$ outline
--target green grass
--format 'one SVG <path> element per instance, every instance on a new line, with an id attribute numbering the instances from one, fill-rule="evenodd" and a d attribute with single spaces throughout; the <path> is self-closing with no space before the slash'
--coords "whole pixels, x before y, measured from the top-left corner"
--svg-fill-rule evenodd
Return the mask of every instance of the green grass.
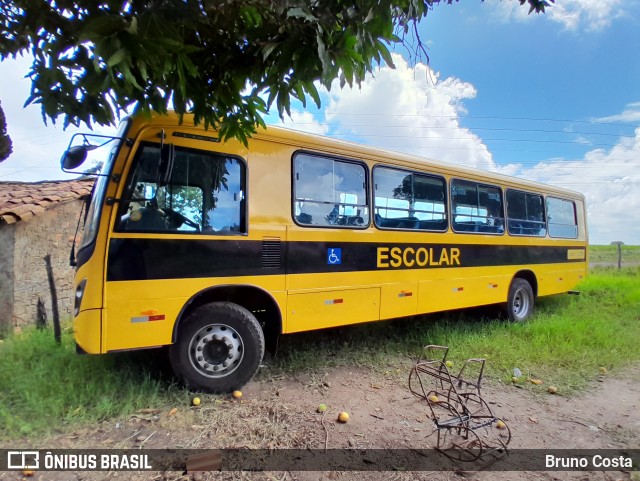
<path id="1" fill-rule="evenodd" d="M 589 261 L 593 263 L 608 263 L 617 266 L 618 256 L 617 246 L 613 245 L 589 245 Z M 640 246 L 626 245 L 622 245 L 622 264 L 631 263 L 640 263 Z"/>
<path id="2" fill-rule="evenodd" d="M 56 344 L 51 330 L 34 330 L 10 337 L 0 345 L 0 440 L 40 435 L 67 430 L 79 425 L 90 425 L 98 421 L 109 419 L 132 413 L 139 409 L 158 405 L 177 398 L 188 398 L 188 394 L 180 391 L 154 362 L 153 352 L 136 352 L 105 356 L 80 356 L 75 354 L 75 348 L 70 329 L 65 330 L 62 344 Z"/>
<path id="3" fill-rule="evenodd" d="M 559 386 L 561 394 L 567 395 L 583 389 L 597 378 L 599 367 L 605 366 L 611 374 L 640 359 L 640 267 L 622 269 L 595 269 L 580 286 L 581 296 L 560 296 L 541 299 L 535 316 L 526 324 L 512 324 L 497 318 L 495 310 L 489 309 L 420 316 L 414 318 L 347 327 L 283 337 L 277 358 L 271 362 L 271 368 L 262 370 L 258 379 L 304 373 L 321 374 L 337 366 L 362 366 L 370 370 L 395 372 L 399 378 L 408 376 L 409 366 L 427 344 L 450 345 L 450 357 L 458 367 L 466 357 L 483 357 L 487 359 L 487 374 L 491 379 L 509 383 L 515 366 L 525 374 L 543 379 L 545 386 L 527 385 L 534 390 L 543 390 L 548 383 Z M 52 331 L 29 331 L 10 337 L 0 345 L 0 440 L 41 437 L 45 435 L 128 415 L 142 408 L 156 408 L 189 401 L 189 392 L 175 386 L 166 366 L 158 364 L 163 357 L 156 351 L 125 353 L 103 356 L 76 356 L 71 333 L 66 329 L 61 346 L 54 343 Z"/>

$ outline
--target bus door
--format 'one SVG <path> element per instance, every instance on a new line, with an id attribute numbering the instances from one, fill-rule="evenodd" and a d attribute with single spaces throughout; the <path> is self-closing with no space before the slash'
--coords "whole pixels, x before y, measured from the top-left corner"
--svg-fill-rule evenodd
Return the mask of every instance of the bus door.
<path id="1" fill-rule="evenodd" d="M 112 221 L 113 228 L 108 251 L 105 296 L 106 320 L 104 324 L 103 341 L 105 351 L 170 344 L 175 321 L 186 302 L 196 293 L 218 283 L 229 282 L 230 278 L 245 274 L 260 258 L 246 241 L 247 224 L 246 193 L 246 165 L 242 157 L 214 151 L 219 145 L 193 139 L 170 138 L 172 145 L 168 154 L 158 141 L 159 129 L 144 129 L 140 135 L 129 169 L 124 173 L 125 180 Z"/>

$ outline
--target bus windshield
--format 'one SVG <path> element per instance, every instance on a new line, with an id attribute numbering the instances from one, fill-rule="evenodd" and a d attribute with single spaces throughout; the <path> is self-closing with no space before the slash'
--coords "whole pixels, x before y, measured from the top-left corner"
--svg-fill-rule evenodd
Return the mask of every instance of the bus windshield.
<path id="1" fill-rule="evenodd" d="M 84 229 L 80 249 L 92 243 L 95 239 L 98 230 L 101 212 L 110 176 L 114 161 L 124 140 L 125 135 L 129 122 L 125 119 L 120 125 L 117 133 L 113 141 L 109 143 L 110 149 L 107 157 L 104 161 L 98 178 L 92 190 L 89 201 L 90 201 L 85 218 Z"/>

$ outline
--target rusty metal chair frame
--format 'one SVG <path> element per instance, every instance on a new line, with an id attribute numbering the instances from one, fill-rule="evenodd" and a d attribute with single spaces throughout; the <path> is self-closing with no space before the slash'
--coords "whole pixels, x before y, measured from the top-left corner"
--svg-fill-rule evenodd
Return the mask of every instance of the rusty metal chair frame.
<path id="1" fill-rule="evenodd" d="M 456 375 L 452 374 L 447 366 L 448 346 L 428 345 L 423 349 L 423 354 L 413 367 L 409 376 L 409 390 L 416 396 L 426 401 L 437 432 L 437 449 L 452 459 L 467 462 L 476 461 L 489 454 L 504 453 L 511 438 L 510 430 L 503 420 L 498 433 L 497 418 L 481 394 L 481 383 L 485 365 L 485 359 L 473 358 L 466 360 Z M 492 441 L 488 435 L 493 429 L 497 429 Z M 476 432 L 482 429 L 482 437 Z"/>

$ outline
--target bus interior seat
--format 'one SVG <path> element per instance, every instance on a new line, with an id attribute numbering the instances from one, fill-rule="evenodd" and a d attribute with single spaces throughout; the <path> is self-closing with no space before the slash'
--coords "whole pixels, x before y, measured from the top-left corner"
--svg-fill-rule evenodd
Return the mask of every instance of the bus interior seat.
<path id="1" fill-rule="evenodd" d="M 158 209 L 150 205 L 148 205 L 139 210 L 141 217 L 139 221 L 135 222 L 134 227 L 135 229 L 148 230 L 167 230 L 167 225 L 164 218 Z"/>
<path id="2" fill-rule="evenodd" d="M 399 228 L 410 229 L 418 229 L 420 220 L 416 217 L 405 217 L 407 218 L 402 218 L 398 219 L 399 222 L 397 227 Z"/>
<path id="3" fill-rule="evenodd" d="M 459 232 L 479 232 L 480 222 L 471 221 L 469 222 L 455 222 L 454 225 L 455 230 Z"/>
<path id="4" fill-rule="evenodd" d="M 434 230 L 438 231 L 445 230 L 447 226 L 447 223 L 445 219 L 439 220 L 428 220 L 420 221 L 418 228 L 422 230 Z"/>
<path id="5" fill-rule="evenodd" d="M 416 217 L 389 218 L 382 218 L 379 214 L 375 214 L 375 222 L 378 227 L 387 228 L 410 229 L 418 229 L 420 224 L 420 220 Z"/>
<path id="6" fill-rule="evenodd" d="M 165 219 L 160 211 L 151 205 L 147 204 L 145 207 L 139 208 L 134 210 L 130 213 L 123 216 L 120 221 L 119 225 L 121 229 L 131 231 L 162 231 L 167 230 L 167 225 Z"/>
<path id="7" fill-rule="evenodd" d="M 300 213 L 297 217 L 298 222 L 302 224 L 312 224 L 312 215 L 305 213 Z"/>

